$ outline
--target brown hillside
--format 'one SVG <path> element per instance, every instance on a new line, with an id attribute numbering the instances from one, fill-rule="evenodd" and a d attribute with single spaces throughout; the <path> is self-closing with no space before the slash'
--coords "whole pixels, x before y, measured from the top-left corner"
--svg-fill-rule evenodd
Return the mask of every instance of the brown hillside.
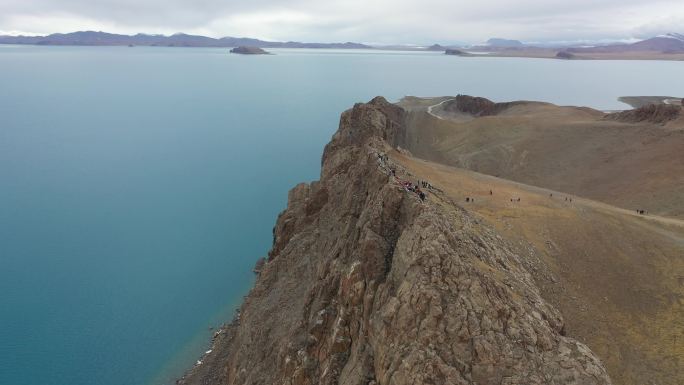
<path id="1" fill-rule="evenodd" d="M 672 120 L 672 113 L 660 110 L 678 108 L 674 105 L 655 109 L 652 115 L 633 113 L 606 117 L 605 113 L 587 108 L 562 107 L 546 103 L 531 102 L 517 103 L 488 116 L 477 116 L 465 109 L 452 106 L 453 98 L 428 99 L 406 98 L 400 104 L 409 111 L 408 126 L 402 145 L 418 157 L 520 182 L 586 197 L 629 209 L 643 209 L 653 213 L 684 218 L 684 118 L 680 115 Z"/>
<path id="2" fill-rule="evenodd" d="M 587 344 L 603 360 L 614 383 L 624 385 L 658 384 L 675 385 L 684 383 L 684 256 L 684 220 L 638 215 L 634 212 L 573 196 L 433 163 L 397 153 L 392 157 L 419 179 L 426 180 L 443 190 L 445 195 L 458 205 L 496 229 L 498 234 L 515 246 L 535 280 L 544 298 L 558 308 L 564 317 L 567 334 Z M 466 198 L 475 200 L 466 204 Z"/>

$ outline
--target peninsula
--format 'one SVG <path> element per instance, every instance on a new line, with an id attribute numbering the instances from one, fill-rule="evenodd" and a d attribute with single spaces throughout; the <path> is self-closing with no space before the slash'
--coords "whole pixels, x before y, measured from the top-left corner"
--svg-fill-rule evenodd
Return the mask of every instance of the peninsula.
<path id="1" fill-rule="evenodd" d="M 368 103 L 359 103 L 341 115 L 340 127 L 324 150 L 319 181 L 297 185 L 289 192 L 287 208 L 276 219 L 272 249 L 258 270 L 258 279 L 233 321 L 215 333 L 211 348 L 177 384 L 468 384 L 659 384 L 674 385 L 683 383 L 684 345 L 675 342 L 684 328 L 684 258 L 684 152 L 684 116 L 681 105 L 649 104 L 636 110 L 608 113 L 582 107 L 562 107 L 547 103 L 523 101 L 496 103 L 483 98 L 460 95 L 440 98 L 405 98 L 395 105 L 378 96 Z"/>

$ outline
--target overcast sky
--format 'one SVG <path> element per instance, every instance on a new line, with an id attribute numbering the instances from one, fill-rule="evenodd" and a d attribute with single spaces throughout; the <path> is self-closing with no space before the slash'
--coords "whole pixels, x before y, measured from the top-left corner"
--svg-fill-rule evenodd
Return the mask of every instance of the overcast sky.
<path id="1" fill-rule="evenodd" d="M 325 41 L 351 41 L 392 44 L 399 43 L 425 44 L 429 43 L 480 42 L 492 37 L 503 37 L 528 41 L 620 40 L 647 37 L 668 32 L 684 32 L 684 0 L 376 0 L 78 0 L 0 0 L 0 34 L 44 34 L 82 30 L 99 30 L 118 33 L 169 33 L 182 32 L 218 37 L 228 36 L 251 37 L 274 40 Z"/>

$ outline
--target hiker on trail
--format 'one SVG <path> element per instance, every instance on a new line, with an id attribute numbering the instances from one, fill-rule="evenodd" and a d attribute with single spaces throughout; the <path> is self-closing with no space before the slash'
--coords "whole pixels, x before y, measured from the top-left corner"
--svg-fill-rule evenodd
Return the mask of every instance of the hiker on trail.
<path id="1" fill-rule="evenodd" d="M 490 195 L 493 195 L 493 191 L 491 189 L 490 191 Z"/>
<path id="2" fill-rule="evenodd" d="M 554 194 L 550 193 L 549 197 L 553 197 L 553 195 Z"/>

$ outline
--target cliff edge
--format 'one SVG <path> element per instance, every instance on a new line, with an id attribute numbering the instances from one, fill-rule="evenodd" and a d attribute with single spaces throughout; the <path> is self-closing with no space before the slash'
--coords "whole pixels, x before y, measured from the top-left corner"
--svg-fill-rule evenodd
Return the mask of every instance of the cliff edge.
<path id="1" fill-rule="evenodd" d="M 347 385 L 414 384 L 611 384 L 602 363 L 585 345 L 564 335 L 564 322 L 559 312 L 542 298 L 521 257 L 497 233 L 452 201 L 436 187 L 428 190 L 426 202 L 397 182 L 416 179 L 386 155 L 405 140 L 405 111 L 379 97 L 366 104 L 358 104 L 341 115 L 340 127 L 324 150 L 320 181 L 299 185 L 290 191 L 287 209 L 278 216 L 270 255 L 234 321 L 216 333 L 212 349 L 178 384 L 343 384 Z"/>

